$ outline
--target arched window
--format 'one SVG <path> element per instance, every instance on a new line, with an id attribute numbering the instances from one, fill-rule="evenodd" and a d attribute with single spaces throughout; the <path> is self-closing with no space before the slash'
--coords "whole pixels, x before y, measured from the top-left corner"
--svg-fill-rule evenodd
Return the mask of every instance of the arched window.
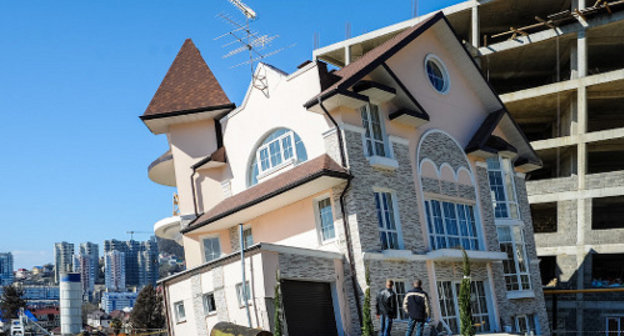
<path id="1" fill-rule="evenodd" d="M 257 184 L 259 179 L 282 167 L 292 164 L 296 164 L 307 160 L 307 154 L 303 143 L 301 139 L 296 133 L 289 129 L 282 128 L 274 131 L 266 137 L 256 149 L 253 155 L 253 159 L 249 169 L 249 186 Z"/>

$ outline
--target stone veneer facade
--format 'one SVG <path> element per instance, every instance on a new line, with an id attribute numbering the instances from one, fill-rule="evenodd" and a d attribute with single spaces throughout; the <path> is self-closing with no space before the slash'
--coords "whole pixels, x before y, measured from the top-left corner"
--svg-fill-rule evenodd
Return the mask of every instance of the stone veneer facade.
<path id="1" fill-rule="evenodd" d="M 427 251 L 425 227 L 419 215 L 422 200 L 415 183 L 410 156 L 417 153 L 410 153 L 408 142 L 390 141 L 393 156 L 399 164 L 397 170 L 385 170 L 372 167 L 364 155 L 362 133 L 350 128 L 343 131 L 348 166 L 353 177 L 345 199 L 353 248 L 355 268 L 360 298 L 363 301 L 363 291 L 366 287 L 365 278 L 365 265 L 369 268 L 373 301 L 376 293 L 383 288 L 386 279 L 400 280 L 409 284 L 416 278 L 423 280 L 423 288 L 430 292 L 433 305 L 437 305 L 436 285 L 431 283 L 430 272 L 434 272 L 436 281 L 460 281 L 462 277 L 461 262 L 429 261 L 415 257 L 385 257 L 381 250 L 374 196 L 374 190 L 387 190 L 392 192 L 398 203 L 398 217 L 405 251 L 410 251 L 413 256 L 423 256 Z M 541 286 L 541 282 L 524 179 L 517 176 L 516 183 L 522 221 L 525 225 L 525 242 L 528 255 L 532 287 L 535 294 L 535 298 L 507 299 L 502 262 L 473 262 L 473 279 L 484 281 L 491 296 L 490 314 L 498 318 L 500 327 L 513 325 L 513 316 L 525 314 L 535 314 L 538 318 L 542 334 L 546 335 L 550 333 Z M 482 226 L 481 231 L 487 251 L 500 252 L 490 195 L 490 190 L 487 170 L 483 163 L 474 165 L 476 187 L 423 177 L 420 181 L 424 192 L 428 195 L 437 194 L 442 198 L 463 199 L 474 205 Z M 419 161 L 429 159 L 439 167 L 445 162 L 456 170 L 462 167 L 470 170 L 471 164 L 467 161 L 463 150 L 443 132 L 432 132 L 422 141 Z M 347 257 L 346 244 L 338 198 L 346 186 L 342 185 L 333 189 L 335 225 L 339 244 Z M 335 132 L 325 137 L 327 151 L 338 163 L 340 159 Z M 393 329 L 399 333 L 404 332 L 407 324 L 399 320 Z M 352 330 L 359 330 L 359 322 L 353 318 L 351 325 Z M 351 303 L 351 315 L 356 314 Z M 344 284 L 350 286 L 346 276 Z M 345 274 L 350 270 L 345 264 Z M 351 294 L 348 302 L 354 302 Z M 375 318 L 374 323 L 378 329 L 378 322 Z M 376 256 L 370 259 L 367 255 Z"/>

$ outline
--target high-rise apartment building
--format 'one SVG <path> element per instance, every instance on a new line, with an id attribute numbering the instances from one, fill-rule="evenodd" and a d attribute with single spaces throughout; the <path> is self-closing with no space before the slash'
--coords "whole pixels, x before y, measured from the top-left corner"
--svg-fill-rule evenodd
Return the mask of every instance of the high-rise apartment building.
<path id="1" fill-rule="evenodd" d="M 85 301 L 89 301 L 94 290 L 95 278 L 94 280 L 92 269 L 92 260 L 90 256 L 79 254 L 75 263 L 74 272 L 80 273 L 81 277 L 81 284 L 84 297 Z"/>
<path id="2" fill-rule="evenodd" d="M 14 280 L 13 267 L 14 267 L 13 256 L 11 252 L 5 253 L 0 253 L 0 286 L 6 286 L 12 284 Z"/>
<path id="3" fill-rule="evenodd" d="M 73 271 L 74 244 L 62 241 L 55 243 L 55 281 L 57 284 L 60 280 L 60 274 Z"/>
<path id="4" fill-rule="evenodd" d="M 79 250 L 79 254 L 87 256 L 90 258 L 90 278 L 94 280 L 98 278 L 99 272 L 99 245 L 91 242 L 85 242 L 80 244 Z"/>
<path id="5" fill-rule="evenodd" d="M 125 291 L 126 287 L 125 253 L 115 250 L 105 253 L 105 286 L 108 291 Z"/>
<path id="6" fill-rule="evenodd" d="M 155 239 L 150 240 L 141 243 L 142 250 L 138 256 L 139 282 L 139 287 L 143 287 L 147 285 L 151 285 L 155 286 L 158 279 L 159 262 L 158 257 L 158 250 L 157 243 Z"/>

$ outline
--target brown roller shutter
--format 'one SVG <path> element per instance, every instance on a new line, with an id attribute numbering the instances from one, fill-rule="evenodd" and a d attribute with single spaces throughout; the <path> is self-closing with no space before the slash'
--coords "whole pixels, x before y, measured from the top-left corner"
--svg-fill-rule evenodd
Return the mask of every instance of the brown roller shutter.
<path id="1" fill-rule="evenodd" d="M 281 285 L 285 315 L 289 336 L 317 336 L 322 335 L 330 336 L 337 335 L 336 323 L 331 294 L 331 288 L 329 283 L 296 281 L 283 281 Z"/>

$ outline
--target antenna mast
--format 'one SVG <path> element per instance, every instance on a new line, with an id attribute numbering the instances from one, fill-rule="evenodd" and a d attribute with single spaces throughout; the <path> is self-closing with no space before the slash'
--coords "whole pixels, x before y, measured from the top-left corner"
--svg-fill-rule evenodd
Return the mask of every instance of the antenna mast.
<path id="1" fill-rule="evenodd" d="M 248 60 L 230 67 L 233 68 L 249 64 L 252 77 L 252 83 L 253 87 L 265 92 L 268 86 L 265 74 L 254 73 L 254 64 L 263 59 L 281 52 L 285 48 L 282 48 L 265 53 L 263 51 L 266 47 L 271 45 L 271 42 L 278 38 L 280 35 L 272 35 L 262 34 L 251 29 L 250 23 L 255 21 L 258 17 L 255 11 L 239 0 L 227 0 L 232 4 L 245 16 L 245 23 L 239 23 L 231 16 L 223 13 L 218 16 L 233 27 L 231 31 L 215 38 L 217 40 L 230 36 L 233 40 L 223 45 L 224 48 L 229 47 L 235 44 L 240 46 L 228 51 L 222 58 L 228 58 L 239 54 L 246 51 L 248 52 Z"/>

